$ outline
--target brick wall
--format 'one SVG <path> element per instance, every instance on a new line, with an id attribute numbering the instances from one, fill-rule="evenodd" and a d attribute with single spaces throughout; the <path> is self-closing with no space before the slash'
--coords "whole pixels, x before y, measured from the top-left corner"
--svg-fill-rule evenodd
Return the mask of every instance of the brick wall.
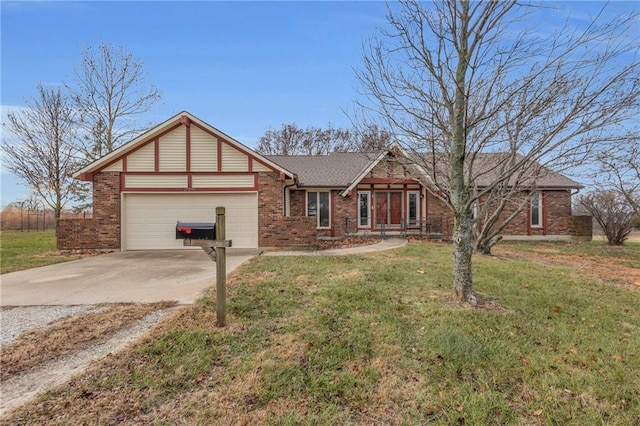
<path id="1" fill-rule="evenodd" d="M 89 219 L 61 219 L 58 226 L 57 246 L 59 250 L 91 249 L 110 250 L 116 250 L 120 248 L 120 219 L 121 211 L 120 176 L 119 172 L 102 172 L 93 176 L 93 217 Z"/>
<path id="2" fill-rule="evenodd" d="M 589 217 L 585 219 L 578 216 L 572 216 L 571 205 L 571 190 L 556 190 L 554 191 L 543 191 L 543 227 L 535 228 L 529 227 L 529 210 L 527 205 L 506 227 L 502 233 L 506 235 L 530 235 L 535 236 L 556 235 L 579 236 L 584 237 L 591 236 L 591 223 Z M 427 193 L 427 207 L 428 217 L 443 217 L 443 233 L 453 229 L 453 217 L 448 207 L 431 193 Z M 518 208 L 521 199 L 516 199 L 505 207 L 500 217 L 503 221 Z M 527 197 L 524 192 L 521 197 Z"/>
<path id="3" fill-rule="evenodd" d="M 277 174 L 269 172 L 259 172 L 258 217 L 259 234 L 258 241 L 260 247 L 315 247 L 317 242 L 316 218 L 299 215 L 284 217 L 283 200 L 284 182 L 280 181 Z M 291 206 L 292 212 L 300 213 L 299 207 L 294 205 L 296 203 L 301 204 L 304 199 L 304 191 L 291 191 L 296 194 L 291 198 Z"/>
<path id="4" fill-rule="evenodd" d="M 429 223 L 433 222 L 435 218 L 442 218 L 441 225 L 441 232 L 446 239 L 452 235 L 454 223 L 454 217 L 452 212 L 448 206 L 441 200 L 428 191 L 427 192 L 427 205 L 426 218 Z"/>
<path id="5" fill-rule="evenodd" d="M 593 220 L 592 216 L 584 215 L 578 216 L 571 216 L 573 236 L 578 237 L 578 239 L 590 241 L 592 239 L 593 231 Z"/>
<path id="6" fill-rule="evenodd" d="M 332 205 L 332 225 L 331 236 L 343 236 L 350 233 L 355 233 L 357 230 L 357 204 L 358 202 L 356 192 L 343 198 L 340 194 L 341 191 L 331 191 Z M 347 224 L 347 218 L 350 219 Z"/>
<path id="7" fill-rule="evenodd" d="M 303 190 L 290 190 L 290 216 L 305 216 L 305 207 L 306 201 L 305 196 L 306 192 Z"/>
<path id="8" fill-rule="evenodd" d="M 528 203 L 521 211 L 506 227 L 502 232 L 503 235 L 530 235 L 534 236 L 557 235 L 570 235 L 572 227 L 571 210 L 571 193 L 567 190 L 558 190 L 556 191 L 543 191 L 541 199 L 542 207 L 542 226 L 538 227 L 530 227 L 529 208 Z M 527 193 L 523 192 L 520 197 L 507 204 L 500 216 L 500 220 L 506 220 L 521 204 L 523 200 L 527 197 Z"/>

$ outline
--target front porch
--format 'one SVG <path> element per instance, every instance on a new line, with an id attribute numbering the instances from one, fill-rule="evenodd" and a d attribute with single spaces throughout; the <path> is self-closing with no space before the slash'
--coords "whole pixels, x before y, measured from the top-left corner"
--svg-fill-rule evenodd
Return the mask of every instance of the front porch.
<path id="1" fill-rule="evenodd" d="M 428 216 L 411 219 L 400 218 L 398 224 L 389 224 L 382 221 L 372 228 L 364 229 L 358 226 L 358 218 L 352 218 L 348 217 L 344 218 L 344 232 L 340 235 L 334 235 L 333 238 L 354 237 L 365 237 L 378 236 L 383 238 L 390 237 L 400 237 L 405 238 L 409 236 L 438 240 L 449 240 L 452 234 L 452 230 L 449 223 L 441 216 Z"/>

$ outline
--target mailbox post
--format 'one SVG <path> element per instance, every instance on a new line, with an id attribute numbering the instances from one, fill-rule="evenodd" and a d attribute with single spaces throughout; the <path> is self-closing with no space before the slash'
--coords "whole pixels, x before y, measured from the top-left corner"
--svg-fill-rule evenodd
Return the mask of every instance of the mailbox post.
<path id="1" fill-rule="evenodd" d="M 232 246 L 232 240 L 226 240 L 226 216 L 224 207 L 216 207 L 216 223 L 192 222 L 178 222 L 176 226 L 176 239 L 183 239 L 184 246 L 200 246 L 205 252 L 216 264 L 216 301 L 217 327 L 224 327 L 226 322 L 226 248 Z"/>
<path id="2" fill-rule="evenodd" d="M 222 244 L 216 248 L 216 305 L 217 325 L 224 328 L 226 319 L 226 247 Z M 226 226 L 225 207 L 216 207 L 216 241 L 220 243 L 225 241 L 226 235 Z"/>

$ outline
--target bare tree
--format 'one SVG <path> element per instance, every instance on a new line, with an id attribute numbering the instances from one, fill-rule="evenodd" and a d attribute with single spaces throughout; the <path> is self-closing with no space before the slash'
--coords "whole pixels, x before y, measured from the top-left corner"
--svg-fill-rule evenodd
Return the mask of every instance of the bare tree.
<path id="1" fill-rule="evenodd" d="M 6 154 L 4 163 L 8 170 L 27 183 L 38 196 L 53 210 L 57 225 L 62 210 L 72 198 L 77 183 L 69 176 L 78 169 L 78 151 L 76 143 L 76 131 L 74 109 L 67 98 L 57 89 L 48 89 L 40 84 L 37 86 L 38 96 L 29 101 L 25 110 L 9 113 L 7 123 L 3 123 L 3 127 L 16 137 L 15 141 L 3 139 L 2 150 Z"/>
<path id="2" fill-rule="evenodd" d="M 371 125 L 360 131 L 339 128 L 335 128 L 330 125 L 325 129 L 310 126 L 304 129 L 299 127 L 294 123 L 289 124 L 283 124 L 279 130 L 268 129 L 260 139 L 256 151 L 265 155 L 325 155 L 335 151 L 377 152 L 388 146 L 390 142 L 389 133 L 375 125 Z"/>
<path id="3" fill-rule="evenodd" d="M 135 117 L 150 110 L 161 98 L 159 91 L 152 85 L 146 82 L 142 62 L 122 47 L 116 47 L 106 44 L 100 44 L 97 49 L 90 47 L 83 51 L 80 67 L 75 70 L 75 79 L 66 85 L 76 106 L 80 113 L 80 123 L 84 130 L 83 149 L 88 161 L 92 161 L 117 148 L 130 138 L 143 130 L 136 121 Z"/>
<path id="4" fill-rule="evenodd" d="M 371 121 L 382 123 L 409 155 L 407 161 L 423 171 L 425 185 L 448 205 L 454 216 L 453 246 L 454 250 L 453 285 L 455 300 L 478 304 L 472 281 L 472 254 L 474 250 L 474 228 L 479 219 L 473 215 L 473 207 L 484 199 L 509 200 L 515 189 L 526 193 L 535 190 L 540 175 L 551 170 L 560 172 L 580 164 L 592 155 L 595 147 L 605 143 L 621 143 L 627 139 L 617 131 L 636 115 L 640 96 L 638 74 L 638 35 L 633 29 L 638 17 L 636 13 L 599 22 L 600 14 L 584 30 L 566 26 L 546 36 L 520 29 L 533 19 L 527 18 L 536 8 L 515 1 L 485 2 L 449 0 L 432 3 L 407 0 L 388 6 L 388 27 L 364 45 L 362 69 L 357 72 L 363 97 L 353 121 L 366 124 Z M 489 166 L 480 164 L 486 153 L 500 153 Z"/>
<path id="5" fill-rule="evenodd" d="M 630 207 L 634 210 L 636 217 L 640 218 L 640 138 L 636 134 L 627 144 L 623 144 L 615 150 L 607 150 L 600 153 L 597 158 L 599 165 L 598 177 L 596 180 L 600 185 L 613 188 L 623 196 Z"/>
<path id="6" fill-rule="evenodd" d="M 294 123 L 289 124 L 283 124 L 280 130 L 268 129 L 260 139 L 256 151 L 265 155 L 294 155 L 300 153 L 300 148 L 305 137 L 305 130 L 299 127 Z"/>
<path id="7" fill-rule="evenodd" d="M 576 204 L 591 214 L 601 227 L 609 245 L 622 245 L 633 229 L 634 210 L 627 201 L 625 195 L 619 191 L 615 190 L 597 190 L 579 197 Z"/>

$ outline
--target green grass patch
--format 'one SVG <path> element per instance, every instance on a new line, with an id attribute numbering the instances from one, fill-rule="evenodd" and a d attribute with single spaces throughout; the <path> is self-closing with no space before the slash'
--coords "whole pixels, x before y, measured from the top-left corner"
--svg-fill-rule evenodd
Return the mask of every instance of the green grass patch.
<path id="1" fill-rule="evenodd" d="M 478 256 L 473 259 L 476 290 L 499 303 L 501 309 L 474 309 L 451 303 L 451 247 L 444 244 L 411 244 L 400 249 L 365 256 L 256 258 L 238 269 L 228 281 L 228 328 L 215 328 L 215 295 L 211 294 L 195 306 L 183 308 L 145 341 L 64 387 L 58 388 L 8 418 L 16 424 L 49 422 L 159 424 L 508 424 L 627 425 L 640 423 L 640 292 L 608 285 L 571 268 L 538 264 L 521 258 Z M 611 257 L 573 247 L 593 261 L 611 262 Z"/>
<path id="2" fill-rule="evenodd" d="M 5 230 L 0 232 L 0 273 L 6 273 L 78 259 L 82 255 L 62 255 L 57 252 L 55 230 L 37 231 L 13 231 Z"/>

